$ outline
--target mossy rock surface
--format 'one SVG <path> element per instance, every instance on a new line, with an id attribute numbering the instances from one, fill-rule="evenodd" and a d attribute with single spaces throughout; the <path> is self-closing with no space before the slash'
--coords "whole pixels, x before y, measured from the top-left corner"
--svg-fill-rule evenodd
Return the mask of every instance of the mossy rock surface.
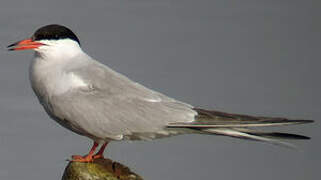
<path id="1" fill-rule="evenodd" d="M 62 179 L 63 180 L 143 180 L 140 176 L 132 172 L 131 172 L 129 168 L 117 162 L 113 162 L 112 160 L 108 159 L 96 159 L 94 162 L 90 163 L 74 162 L 70 162 L 65 169 Z"/>

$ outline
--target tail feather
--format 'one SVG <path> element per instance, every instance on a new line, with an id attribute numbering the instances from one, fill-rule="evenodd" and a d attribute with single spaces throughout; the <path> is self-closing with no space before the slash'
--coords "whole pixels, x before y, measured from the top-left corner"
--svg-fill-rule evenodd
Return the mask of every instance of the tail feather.
<path id="1" fill-rule="evenodd" d="M 211 111 L 202 109 L 194 108 L 194 109 L 198 114 L 193 122 L 180 122 L 172 123 L 167 126 L 170 128 L 187 128 L 197 130 L 201 133 L 215 134 L 228 136 L 245 139 L 267 142 L 267 143 L 285 146 L 288 147 L 294 147 L 290 144 L 279 140 L 287 139 L 298 140 L 310 139 L 309 137 L 301 135 L 285 133 L 277 132 L 267 132 L 250 129 L 252 127 L 262 127 L 273 126 L 292 125 L 299 124 L 312 123 L 312 120 L 292 120 L 284 118 L 272 117 L 267 117 L 251 116 L 238 114 L 234 114 L 226 113 L 218 111 Z"/>
<path id="2" fill-rule="evenodd" d="M 245 132 L 249 134 L 258 136 L 270 138 L 277 139 L 281 139 L 298 140 L 307 140 L 311 138 L 309 137 L 297 134 L 284 133 L 278 132 L 265 132 L 256 130 L 248 129 L 242 129 L 242 132 Z"/>
<path id="3" fill-rule="evenodd" d="M 240 131 L 233 129 L 226 129 L 220 128 L 214 129 L 206 129 L 202 131 L 212 134 L 222 135 L 227 136 L 244 139 L 258 141 L 281 146 L 290 148 L 294 148 L 296 147 L 292 144 L 287 142 L 281 141 L 275 138 L 272 138 L 248 133 Z"/>

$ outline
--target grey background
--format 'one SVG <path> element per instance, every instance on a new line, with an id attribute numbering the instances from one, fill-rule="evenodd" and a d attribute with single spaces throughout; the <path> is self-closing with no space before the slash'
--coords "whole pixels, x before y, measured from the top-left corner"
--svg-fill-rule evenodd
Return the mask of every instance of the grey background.
<path id="1" fill-rule="evenodd" d="M 63 0 L 2 0 L 0 7 L 0 43 L 3 48 L 0 52 L 1 63 L 0 68 L 0 179 L 13 180 L 21 179 L 28 180 L 40 179 L 59 180 L 70 155 L 87 153 L 91 142 L 86 138 L 74 134 L 59 126 L 46 115 L 30 88 L 28 77 L 28 68 L 33 52 L 6 52 L 5 45 L 30 36 L 37 28 L 50 23 L 64 24 L 73 29 L 81 40 L 83 49 L 93 57 L 116 70 L 145 85 L 182 101 L 205 108 L 257 115 L 283 116 L 293 118 L 315 119 L 316 123 L 302 126 L 282 127 L 284 131 L 301 133 L 312 137 L 312 141 L 296 142 L 300 150 L 296 151 L 269 145 L 224 137 L 192 135 L 181 136 L 148 142 L 112 142 L 106 152 L 106 156 L 125 164 L 147 179 L 158 180 L 171 179 L 262 180 L 279 179 L 286 180 L 319 179 L 321 159 L 320 154 L 320 113 L 321 101 L 319 96 L 320 92 L 321 4 L 319 0 L 241 0 L 125 0 L 75 0 L 71 1 Z"/>

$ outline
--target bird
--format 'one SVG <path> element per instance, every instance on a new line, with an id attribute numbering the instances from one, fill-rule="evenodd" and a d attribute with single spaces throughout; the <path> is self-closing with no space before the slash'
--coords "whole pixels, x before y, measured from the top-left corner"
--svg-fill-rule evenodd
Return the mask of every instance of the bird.
<path id="1" fill-rule="evenodd" d="M 133 141 L 138 140 L 150 140 L 178 135 L 187 134 L 221 135 L 250 140 L 260 141 L 272 144 L 288 146 L 287 142 L 281 140 L 294 139 L 311 139 L 306 136 L 288 133 L 264 131 L 257 129 L 262 127 L 302 124 L 314 122 L 313 120 L 291 119 L 276 117 L 255 116 L 223 112 L 195 107 L 148 88 L 115 71 L 86 54 L 81 47 L 80 41 L 73 31 L 65 26 L 57 24 L 51 24 L 38 28 L 31 37 L 12 44 L 8 46 L 8 51 L 29 50 L 34 50 L 34 57 L 30 64 L 29 75 L 31 86 L 41 105 L 50 117 L 62 126 L 80 135 L 90 138 L 94 143 L 87 155 L 73 155 L 71 161 L 88 163 L 100 158 L 104 158 L 104 150 L 109 142 L 127 140 Z"/>

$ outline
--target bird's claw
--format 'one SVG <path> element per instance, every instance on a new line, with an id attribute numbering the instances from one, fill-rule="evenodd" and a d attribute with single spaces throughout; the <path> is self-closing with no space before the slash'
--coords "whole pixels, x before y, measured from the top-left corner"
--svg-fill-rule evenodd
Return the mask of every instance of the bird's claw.
<path id="1" fill-rule="evenodd" d="M 92 155 L 81 156 L 79 155 L 73 155 L 72 158 L 72 160 L 70 161 L 75 162 L 93 162 L 94 159 Z"/>
<path id="2" fill-rule="evenodd" d="M 88 155 L 84 156 L 78 155 L 73 155 L 71 160 L 68 161 L 75 162 L 92 162 L 96 159 L 103 159 L 104 157 L 104 156 L 100 154 L 95 154 L 97 155 Z"/>
<path id="3" fill-rule="evenodd" d="M 93 156 L 93 159 L 103 159 L 104 157 L 104 156 L 100 154 L 97 154 Z"/>

